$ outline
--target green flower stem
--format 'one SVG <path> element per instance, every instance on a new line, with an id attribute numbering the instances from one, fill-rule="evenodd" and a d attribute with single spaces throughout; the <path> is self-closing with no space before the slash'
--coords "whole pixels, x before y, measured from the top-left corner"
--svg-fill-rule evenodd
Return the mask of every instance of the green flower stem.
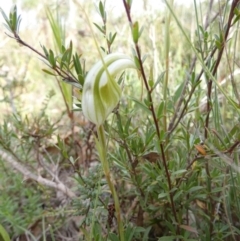
<path id="1" fill-rule="evenodd" d="M 96 138 L 96 144 L 99 155 L 100 160 L 102 165 L 105 176 L 111 192 L 112 196 L 113 196 L 116 213 L 118 226 L 119 233 L 120 239 L 122 241 L 124 241 L 124 232 L 123 225 L 121 217 L 121 213 L 119 200 L 117 195 L 116 190 L 113 183 L 111 179 L 109 164 L 107 160 L 107 151 L 106 138 L 104 129 L 103 125 L 101 125 L 97 128 L 97 132 L 98 138 Z"/>

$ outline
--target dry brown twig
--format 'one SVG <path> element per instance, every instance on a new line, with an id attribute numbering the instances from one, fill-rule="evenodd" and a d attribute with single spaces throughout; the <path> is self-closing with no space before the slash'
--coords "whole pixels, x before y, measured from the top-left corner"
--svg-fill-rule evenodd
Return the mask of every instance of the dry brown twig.
<path id="1" fill-rule="evenodd" d="M 24 180 L 30 179 L 35 181 L 42 185 L 50 187 L 62 192 L 63 193 L 67 196 L 72 199 L 77 196 L 75 194 L 74 192 L 73 192 L 64 184 L 57 178 L 54 179 L 58 181 L 56 182 L 52 181 L 42 177 L 40 174 L 37 175 L 30 171 L 24 166 L 17 161 L 15 157 L 5 151 L 4 151 L 0 149 L 0 155 L 2 160 L 6 162 L 16 170 L 21 173 L 24 177 L 23 181 Z"/>

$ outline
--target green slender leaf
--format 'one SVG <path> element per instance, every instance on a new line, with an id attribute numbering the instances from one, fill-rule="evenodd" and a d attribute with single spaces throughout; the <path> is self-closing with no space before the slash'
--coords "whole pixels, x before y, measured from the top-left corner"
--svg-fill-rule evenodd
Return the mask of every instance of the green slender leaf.
<path id="1" fill-rule="evenodd" d="M 105 24 L 106 20 L 106 14 L 103 3 L 102 2 L 101 0 L 99 3 L 99 10 L 102 18 Z"/>
<path id="2" fill-rule="evenodd" d="M 73 64 L 76 72 L 78 76 L 78 77 L 79 82 L 82 86 L 84 82 L 84 75 L 86 74 L 84 74 L 82 66 L 79 60 L 79 57 L 76 52 L 74 56 L 73 54 Z"/>
<path id="3" fill-rule="evenodd" d="M 109 35 L 109 41 L 111 45 L 114 41 L 117 34 L 116 32 L 112 35 L 111 36 L 111 31 Z"/>
<path id="4" fill-rule="evenodd" d="M 124 131 L 127 137 L 129 134 L 129 129 L 131 122 L 131 120 L 133 119 L 129 118 L 126 123 L 125 126 Z"/>
<path id="5" fill-rule="evenodd" d="M 42 46 L 44 53 L 46 57 L 47 59 L 49 55 L 48 50 L 44 47 L 46 46 Z"/>
<path id="6" fill-rule="evenodd" d="M 117 119 L 118 132 L 120 137 L 123 138 L 124 138 L 124 132 L 122 123 L 121 118 L 121 117 L 120 115 Z"/>
<path id="7" fill-rule="evenodd" d="M 63 46 L 65 45 L 65 34 L 63 25 L 60 23 L 60 19 L 58 17 L 56 18 L 53 17 L 52 11 L 48 8 L 46 8 L 47 17 L 50 23 L 54 38 L 58 51 L 61 51 Z"/>
<path id="8" fill-rule="evenodd" d="M 134 43 L 137 43 L 139 38 L 139 26 L 138 22 L 135 22 L 132 27 L 132 35 Z"/>
<path id="9" fill-rule="evenodd" d="M 152 90 L 154 90 L 157 86 L 163 79 L 165 72 L 165 71 L 161 73 L 158 77 L 156 82 L 155 82 L 153 87 Z"/>
<path id="10" fill-rule="evenodd" d="M 119 240 L 118 236 L 114 233 L 110 233 L 108 236 L 109 240 L 112 241 L 119 241 Z"/>
<path id="11" fill-rule="evenodd" d="M 125 238 L 125 241 L 131 241 L 134 235 L 136 227 L 131 227 L 129 224 L 127 228 L 125 231 L 125 236 L 124 234 Z"/>
<path id="12" fill-rule="evenodd" d="M 185 85 L 185 84 L 184 80 L 178 87 L 174 94 L 173 99 L 173 100 L 175 104 L 178 100 L 179 101 L 180 98 L 182 94 L 183 89 Z"/>
<path id="13" fill-rule="evenodd" d="M 46 69 L 42 69 L 42 71 L 50 75 L 56 76 L 58 75 Z"/>
<path id="14" fill-rule="evenodd" d="M 165 103 L 163 100 L 159 105 L 157 112 L 157 118 L 160 119 L 161 119 L 162 115 L 163 117 L 163 112 L 165 104 Z"/>
<path id="15" fill-rule="evenodd" d="M 72 109 L 73 100 L 72 97 L 72 85 L 74 85 L 73 82 L 61 82 L 60 83 L 62 89 L 63 95 L 68 105 L 69 109 Z M 77 88 L 82 88 L 82 86 L 77 84 L 77 83 L 74 82 L 75 83 Z"/>
<path id="16" fill-rule="evenodd" d="M 158 241 L 172 241 L 176 240 L 177 236 L 166 236 L 159 238 Z"/>
<path id="17" fill-rule="evenodd" d="M 150 88 L 152 89 L 153 85 L 154 87 L 153 74 L 153 67 L 151 64 L 150 71 L 148 82 Z"/>
<path id="18" fill-rule="evenodd" d="M 8 234 L 2 225 L 0 223 L 0 240 L 3 241 L 1 240 L 6 241 L 10 241 L 10 238 Z"/>
<path id="19" fill-rule="evenodd" d="M 16 5 L 14 5 L 11 10 L 9 15 L 9 19 L 10 23 L 11 26 L 10 26 L 12 30 L 12 32 L 17 32 L 18 24 L 18 19 L 21 19 L 17 15 L 17 9 Z"/>
<path id="20" fill-rule="evenodd" d="M 137 68 L 140 69 L 140 64 L 139 60 L 137 56 L 134 56 L 134 61 Z"/>
<path id="21" fill-rule="evenodd" d="M 54 69 L 56 66 L 56 62 L 53 51 L 51 49 L 49 50 L 49 54 L 48 58 L 49 62 Z"/>
<path id="22" fill-rule="evenodd" d="M 190 193 L 202 190 L 204 187 L 202 186 L 195 186 L 191 188 L 187 191 Z"/>
<path id="23" fill-rule="evenodd" d="M 62 48 L 61 52 L 64 53 L 66 50 L 65 46 L 63 45 L 62 44 Z"/>
<path id="24" fill-rule="evenodd" d="M 180 198 L 181 198 L 182 193 L 183 195 L 183 190 L 178 190 L 173 197 L 173 199 L 175 202 Z"/>
<path id="25" fill-rule="evenodd" d="M 69 48 L 69 53 L 67 57 L 67 61 L 68 67 L 70 65 L 72 57 L 72 50 L 73 48 L 72 41 L 70 41 Z"/>
<path id="26" fill-rule="evenodd" d="M 83 74 L 83 73 L 80 61 L 79 62 L 79 58 L 76 52 L 75 55 L 73 57 L 73 61 L 76 73 L 79 75 L 79 74 Z"/>
<path id="27" fill-rule="evenodd" d="M 98 29 L 98 30 L 104 34 L 105 34 L 105 29 L 100 27 L 98 24 L 94 23 L 93 23 Z"/>
<path id="28" fill-rule="evenodd" d="M 166 198 L 169 194 L 164 192 L 165 193 L 162 193 L 158 194 L 158 199 Z"/>
<path id="29" fill-rule="evenodd" d="M 100 47 L 103 51 L 105 54 L 106 52 L 105 48 L 101 47 Z"/>
<path id="30" fill-rule="evenodd" d="M 151 112 L 147 106 L 145 104 L 138 100 L 132 97 L 129 98 L 134 101 L 138 107 L 139 107 L 149 114 L 151 113 Z"/>
<path id="31" fill-rule="evenodd" d="M 69 53 L 70 55 L 70 49 L 68 48 L 64 53 L 61 59 L 60 68 L 61 70 L 65 64 L 66 67 L 68 67 L 69 63 L 68 65 Z"/>
<path id="32" fill-rule="evenodd" d="M 83 86 L 84 80 L 84 75 L 83 77 L 80 73 L 78 76 L 78 80 L 81 85 Z"/>
<path id="33" fill-rule="evenodd" d="M 153 139 L 156 134 L 155 129 L 154 131 L 150 131 L 146 133 L 146 136 L 145 143 L 147 147 L 150 143 L 151 145 L 151 143 Z"/>
<path id="34" fill-rule="evenodd" d="M 10 21 L 9 23 L 9 19 L 1 7 L 0 10 L 0 11 L 4 19 L 9 26 Z"/>

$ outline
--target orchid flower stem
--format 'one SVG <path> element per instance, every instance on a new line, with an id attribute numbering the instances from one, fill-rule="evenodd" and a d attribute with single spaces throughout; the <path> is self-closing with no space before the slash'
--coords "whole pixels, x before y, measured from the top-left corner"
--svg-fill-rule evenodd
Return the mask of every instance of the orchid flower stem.
<path id="1" fill-rule="evenodd" d="M 96 138 L 96 144 L 99 155 L 100 160 L 102 165 L 105 176 L 109 187 L 114 200 L 114 202 L 116 213 L 117 220 L 119 233 L 120 239 L 122 241 L 124 241 L 124 231 L 121 217 L 121 213 L 119 200 L 117 195 L 116 190 L 113 183 L 111 179 L 109 164 L 107 158 L 107 151 L 106 138 L 104 129 L 103 125 L 99 125 L 97 129 L 97 134 L 98 138 Z"/>

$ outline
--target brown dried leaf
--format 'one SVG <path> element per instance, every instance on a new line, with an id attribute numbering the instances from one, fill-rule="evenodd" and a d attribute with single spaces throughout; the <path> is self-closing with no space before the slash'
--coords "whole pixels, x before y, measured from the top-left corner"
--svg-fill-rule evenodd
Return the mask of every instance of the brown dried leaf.
<path id="1" fill-rule="evenodd" d="M 180 228 L 184 229 L 192 233 L 198 234 L 197 229 L 187 225 L 180 225 Z"/>
<path id="2" fill-rule="evenodd" d="M 157 161 L 160 157 L 160 155 L 156 152 L 150 152 L 146 154 L 142 156 L 142 157 L 152 163 L 156 163 Z"/>
<path id="3" fill-rule="evenodd" d="M 207 154 L 205 148 L 204 150 L 204 146 L 202 145 L 194 145 L 197 150 L 201 155 L 205 156 Z"/>

